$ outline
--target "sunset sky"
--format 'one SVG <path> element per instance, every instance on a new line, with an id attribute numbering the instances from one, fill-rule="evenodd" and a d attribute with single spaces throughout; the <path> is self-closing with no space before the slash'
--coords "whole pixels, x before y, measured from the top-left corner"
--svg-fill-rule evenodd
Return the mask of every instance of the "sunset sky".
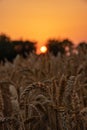
<path id="1" fill-rule="evenodd" d="M 38 45 L 39 47 L 44 44 L 47 39 L 52 38 L 57 38 L 59 39 L 68 38 L 74 42 L 77 43 L 81 41 L 87 41 L 87 0 L 0 0 L 0 33 L 5 33 L 9 35 L 12 39 L 20 39 L 20 38 L 38 41 Z"/>

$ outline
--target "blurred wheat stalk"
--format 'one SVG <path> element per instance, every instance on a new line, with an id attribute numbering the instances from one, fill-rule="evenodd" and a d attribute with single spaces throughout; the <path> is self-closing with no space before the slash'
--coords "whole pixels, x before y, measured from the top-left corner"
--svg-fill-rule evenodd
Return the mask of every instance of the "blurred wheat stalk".
<path id="1" fill-rule="evenodd" d="M 17 57 L 14 62 L 14 64 L 9 63 L 7 62 L 4 66 L 0 65 L 0 130 L 87 130 L 87 60 L 86 55 L 82 55 L 80 58 L 78 55 L 72 55 L 68 57 L 64 56 L 62 57 L 58 55 L 57 57 L 52 56 L 51 54 L 37 56 L 32 54 L 26 60 L 21 57 Z"/>

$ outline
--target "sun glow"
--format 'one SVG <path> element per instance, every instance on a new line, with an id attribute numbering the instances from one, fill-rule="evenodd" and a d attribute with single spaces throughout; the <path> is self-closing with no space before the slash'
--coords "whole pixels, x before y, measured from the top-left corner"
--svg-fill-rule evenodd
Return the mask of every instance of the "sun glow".
<path id="1" fill-rule="evenodd" d="M 40 49 L 41 53 L 46 53 L 47 51 L 47 47 L 46 46 L 42 46 Z"/>
<path id="2" fill-rule="evenodd" d="M 4 33 L 10 36 L 12 40 L 13 39 L 19 39 L 21 38 L 25 40 L 36 41 L 38 42 L 38 48 L 37 53 L 41 53 L 40 48 L 40 47 L 46 43 L 46 40 L 50 39 L 62 39 L 67 38 L 71 40 L 75 43 L 79 43 L 81 41 L 87 40 L 87 13 L 86 15 L 87 9 L 87 3 L 84 1 L 87 1 L 87 0 L 42 0 L 44 1 L 38 0 L 0 0 L 0 33 Z"/>

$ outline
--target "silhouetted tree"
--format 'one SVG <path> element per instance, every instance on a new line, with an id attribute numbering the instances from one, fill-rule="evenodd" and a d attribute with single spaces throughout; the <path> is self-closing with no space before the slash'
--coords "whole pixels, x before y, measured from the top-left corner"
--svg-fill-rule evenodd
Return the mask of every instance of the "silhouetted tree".
<path id="1" fill-rule="evenodd" d="M 14 59 L 18 54 L 23 56 L 24 58 L 28 56 L 26 55 L 28 55 L 33 52 L 36 52 L 36 42 L 32 42 L 27 40 L 27 41 L 18 40 L 12 41 L 7 35 L 3 34 L 1 34 L 0 37 L 0 61 L 1 61 L 5 62 L 5 58 L 6 59 L 12 62 Z"/>
<path id="2" fill-rule="evenodd" d="M 16 55 L 13 49 L 10 38 L 4 34 L 1 34 L 0 37 L 0 61 L 1 59 L 4 63 L 6 58 L 8 60 L 11 61 L 12 61 L 12 60 Z"/>
<path id="3" fill-rule="evenodd" d="M 80 42 L 82 43 L 79 43 L 78 47 L 77 45 L 78 54 L 87 54 L 87 43 L 85 42 Z"/>
<path id="4" fill-rule="evenodd" d="M 65 49 L 66 53 L 72 54 L 71 53 L 73 52 L 73 48 L 74 44 L 68 39 L 64 39 L 61 43 L 62 47 Z"/>
<path id="5" fill-rule="evenodd" d="M 49 39 L 46 45 L 48 49 L 49 53 L 50 51 L 54 56 L 58 56 L 56 55 L 60 53 L 61 54 L 65 54 L 65 50 L 60 41 L 53 39 L 50 40 Z"/>
<path id="6" fill-rule="evenodd" d="M 34 42 L 28 41 L 24 41 L 20 40 L 18 41 L 13 41 L 12 44 L 13 42 L 13 47 L 14 49 L 17 53 L 18 54 L 22 55 L 24 58 L 28 56 L 26 55 L 28 55 L 33 52 L 36 52 L 36 43 Z"/>
<path id="7" fill-rule="evenodd" d="M 24 41 L 23 44 L 23 50 L 22 50 L 24 58 L 25 57 L 28 57 L 26 56 L 33 52 L 36 52 L 36 42 L 26 41 Z"/>

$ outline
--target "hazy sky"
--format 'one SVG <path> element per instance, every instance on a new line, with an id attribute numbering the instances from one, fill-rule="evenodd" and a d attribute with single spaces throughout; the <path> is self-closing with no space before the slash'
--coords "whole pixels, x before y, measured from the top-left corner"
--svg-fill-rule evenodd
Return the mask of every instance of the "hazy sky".
<path id="1" fill-rule="evenodd" d="M 34 40 L 38 41 L 40 46 L 49 38 L 60 38 L 60 39 L 69 37 L 68 38 L 77 43 L 78 42 L 85 40 L 87 41 L 87 4 L 86 0 L 0 0 L 0 32 L 2 32 L 8 34 L 11 38 L 15 39 L 16 38 L 20 38 Z"/>

